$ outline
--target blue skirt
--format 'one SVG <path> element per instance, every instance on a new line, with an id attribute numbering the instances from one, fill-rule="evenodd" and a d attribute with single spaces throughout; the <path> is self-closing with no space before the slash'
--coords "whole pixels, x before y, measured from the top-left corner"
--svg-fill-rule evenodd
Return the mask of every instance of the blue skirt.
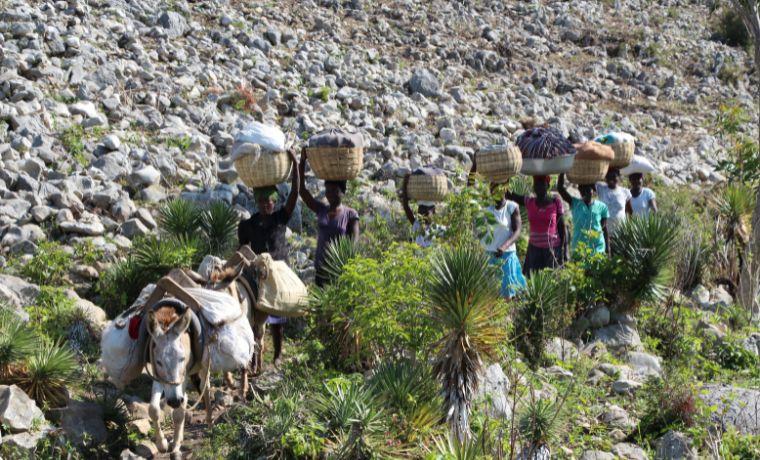
<path id="1" fill-rule="evenodd" d="M 269 315 L 267 319 L 267 324 L 276 325 L 283 324 L 287 323 L 287 318 L 273 315 Z"/>
<path id="2" fill-rule="evenodd" d="M 490 253 L 491 257 L 490 262 L 501 267 L 502 273 L 502 277 L 500 290 L 500 294 L 504 297 L 510 298 L 515 296 L 516 292 L 526 286 L 526 281 L 522 271 L 520 262 L 515 251 L 505 252 L 499 259 L 494 253 Z"/>

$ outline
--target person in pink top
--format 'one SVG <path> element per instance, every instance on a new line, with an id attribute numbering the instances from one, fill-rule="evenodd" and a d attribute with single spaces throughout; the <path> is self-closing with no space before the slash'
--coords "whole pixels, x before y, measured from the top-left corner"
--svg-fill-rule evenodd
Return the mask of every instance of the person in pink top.
<path id="1" fill-rule="evenodd" d="M 529 227 L 529 243 L 523 267 L 525 275 L 529 277 L 532 272 L 548 268 L 555 268 L 561 266 L 566 259 L 567 247 L 567 241 L 563 206 L 559 197 L 549 194 L 550 176 L 534 176 L 534 196 L 524 196 L 508 192 L 507 198 L 525 207 L 527 211 Z"/>

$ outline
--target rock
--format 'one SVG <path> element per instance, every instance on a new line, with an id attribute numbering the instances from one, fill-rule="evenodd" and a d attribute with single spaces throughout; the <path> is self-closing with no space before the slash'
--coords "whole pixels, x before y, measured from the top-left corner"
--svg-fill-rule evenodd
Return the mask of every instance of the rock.
<path id="1" fill-rule="evenodd" d="M 697 452 L 693 449 L 691 439 L 679 432 L 670 431 L 656 441 L 656 447 L 655 460 L 679 460 L 683 459 L 690 460 L 697 460 Z"/>
<path id="2" fill-rule="evenodd" d="M 98 218 L 94 216 L 92 220 L 79 222 L 73 221 L 69 221 L 60 223 L 59 226 L 62 231 L 66 233 L 73 233 L 88 236 L 98 236 L 105 233 L 105 226 L 98 220 L 94 220 Z"/>
<path id="3" fill-rule="evenodd" d="M 119 149 L 121 145 L 121 141 L 117 135 L 113 134 L 109 134 L 104 137 L 101 142 L 106 149 L 110 151 L 120 150 Z"/>
<path id="4" fill-rule="evenodd" d="M 96 305 L 89 300 L 80 298 L 74 290 L 66 290 L 66 296 L 74 300 L 74 307 L 79 310 L 90 324 L 95 326 L 102 327 L 108 320 L 106 312 L 101 308 Z"/>
<path id="5" fill-rule="evenodd" d="M 594 450 L 590 450 L 586 451 L 581 455 L 580 460 L 615 460 L 615 455 L 602 451 Z"/>
<path id="6" fill-rule="evenodd" d="M 27 282 L 20 278 L 13 276 L 0 274 L 0 300 L 17 307 L 23 307 L 34 304 L 40 292 L 39 287 L 33 284 Z"/>
<path id="7" fill-rule="evenodd" d="M 619 443 L 614 445 L 612 449 L 612 453 L 624 460 L 650 460 L 645 450 L 634 444 L 626 443 Z"/>
<path id="8" fill-rule="evenodd" d="M 134 453 L 128 449 L 125 449 L 120 453 L 119 460 L 143 460 L 146 458 Z"/>
<path id="9" fill-rule="evenodd" d="M 126 220 L 120 227 L 120 233 L 126 237 L 132 239 L 150 234 L 150 230 L 142 223 L 142 221 L 136 218 Z"/>
<path id="10" fill-rule="evenodd" d="M 555 356 L 564 361 L 575 359 L 578 355 L 577 347 L 571 342 L 567 340 L 557 337 L 553 337 L 546 346 L 546 352 Z"/>
<path id="11" fill-rule="evenodd" d="M 45 425 L 45 419 L 43 414 L 36 404 L 25 392 L 15 385 L 7 386 L 0 386 L 0 424 L 9 429 L 13 433 L 27 432 L 36 427 L 38 429 Z"/>
<path id="12" fill-rule="evenodd" d="M 717 286 L 711 293 L 710 311 L 718 311 L 726 308 L 733 305 L 734 301 L 733 297 L 726 290 L 723 286 Z"/>
<path id="13" fill-rule="evenodd" d="M 749 351 L 760 358 L 760 333 L 755 332 L 748 337 L 742 341 L 742 346 Z"/>
<path id="14" fill-rule="evenodd" d="M 81 101 L 73 104 L 69 106 L 69 111 L 74 115 L 81 115 L 87 118 L 95 118 L 99 116 L 99 113 L 94 103 L 90 101 Z"/>
<path id="15" fill-rule="evenodd" d="M 9 447 L 18 451 L 17 454 L 25 454 L 27 458 L 31 459 L 38 458 L 34 454 L 37 448 L 37 444 L 47 435 L 48 429 L 31 432 L 26 432 L 10 435 L 3 435 L 0 441 L 0 445 Z M 14 457 L 11 458 L 23 458 L 22 456 Z"/>
<path id="16" fill-rule="evenodd" d="M 181 14 L 171 11 L 165 11 L 158 17 L 158 22 L 166 31 L 167 35 L 171 38 L 179 37 L 184 35 L 188 29 L 187 21 L 185 19 Z"/>
<path id="17" fill-rule="evenodd" d="M 627 431 L 631 430 L 636 427 L 636 423 L 632 420 L 627 411 L 620 407 L 615 405 L 612 405 L 603 412 L 600 417 L 601 422 L 611 427 L 618 428 Z"/>
<path id="18" fill-rule="evenodd" d="M 622 324 L 611 324 L 594 332 L 594 340 L 601 342 L 611 350 L 616 350 L 629 349 L 638 350 L 642 348 L 642 344 L 637 330 L 633 326 Z"/>
<path id="19" fill-rule="evenodd" d="M 131 174 L 129 179 L 132 186 L 136 187 L 140 186 L 147 187 L 156 184 L 160 181 L 161 177 L 161 173 L 157 169 L 151 165 L 149 165 L 139 170 L 135 171 Z"/>
<path id="20" fill-rule="evenodd" d="M 712 384 L 703 386 L 700 396 L 707 406 L 716 406 L 717 410 L 711 415 L 719 425 L 730 425 L 743 434 L 748 434 L 760 436 L 760 390 Z"/>
<path id="21" fill-rule="evenodd" d="M 103 418 L 103 414 L 101 406 L 95 403 L 70 400 L 68 405 L 63 412 L 61 420 L 61 427 L 65 432 L 69 439 L 77 445 L 81 445 L 86 438 L 96 445 L 105 442 L 107 438 L 107 432 Z"/>
<path id="22" fill-rule="evenodd" d="M 570 379 L 574 376 L 572 372 L 563 368 L 559 366 L 554 365 L 546 369 L 547 374 L 556 378 L 560 380 L 565 380 Z"/>
<path id="23" fill-rule="evenodd" d="M 130 422 L 129 425 L 130 431 L 135 431 L 139 433 L 144 436 L 148 435 L 152 427 L 152 422 L 148 419 L 138 419 Z"/>
<path id="24" fill-rule="evenodd" d="M 663 372 L 660 364 L 661 358 L 642 352 L 631 352 L 626 355 L 626 360 L 633 370 L 633 379 L 643 381 L 650 376 L 661 377 Z"/>
<path id="25" fill-rule="evenodd" d="M 436 77 L 432 73 L 425 69 L 418 69 L 413 74 L 408 83 L 409 88 L 412 93 L 419 93 L 427 97 L 438 97 L 440 90 L 440 84 Z"/>
<path id="26" fill-rule="evenodd" d="M 148 229 L 152 230 L 157 228 L 158 226 L 155 220 L 151 214 L 147 209 L 143 208 L 139 208 L 135 213 L 135 217 L 137 217 Z"/>
<path id="27" fill-rule="evenodd" d="M 641 383 L 631 380 L 618 380 L 613 383 L 612 388 L 614 393 L 619 394 L 628 394 L 632 393 L 643 386 Z"/>
<path id="28" fill-rule="evenodd" d="M 482 398 L 486 400 L 488 405 L 487 411 L 490 416 L 505 419 L 511 418 L 512 414 L 512 409 L 509 400 L 510 383 L 499 364 L 493 364 L 486 368 L 481 378 L 481 382 L 478 388 L 478 398 Z"/>
<path id="29" fill-rule="evenodd" d="M 610 312 L 608 308 L 604 306 L 601 306 L 596 308 L 590 313 L 589 318 L 590 323 L 592 328 L 597 329 L 606 326 L 610 323 Z"/>
<path id="30" fill-rule="evenodd" d="M 136 446 L 134 450 L 135 454 L 145 458 L 152 458 L 158 453 L 158 449 L 156 445 L 152 441 L 148 440 L 144 440 Z"/>

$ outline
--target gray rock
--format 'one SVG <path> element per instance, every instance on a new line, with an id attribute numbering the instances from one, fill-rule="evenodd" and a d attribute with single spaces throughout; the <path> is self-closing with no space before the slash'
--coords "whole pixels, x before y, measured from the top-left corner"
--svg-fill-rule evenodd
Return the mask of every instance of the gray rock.
<path id="1" fill-rule="evenodd" d="M 161 178 L 161 174 L 152 164 L 132 173 L 129 178 L 131 185 L 135 187 L 148 187 L 158 183 Z"/>
<path id="2" fill-rule="evenodd" d="M 621 324 L 611 324 L 594 332 L 594 340 L 601 342 L 611 350 L 616 350 L 629 349 L 638 350 L 642 348 L 642 344 L 637 330 L 629 325 Z"/>
<path id="3" fill-rule="evenodd" d="M 136 454 L 142 457 L 147 458 L 152 458 L 158 453 L 158 449 L 156 445 L 152 441 L 148 440 L 144 440 L 138 444 L 134 449 Z"/>
<path id="4" fill-rule="evenodd" d="M 723 426 L 731 425 L 743 434 L 760 435 L 760 390 L 710 384 L 703 386 L 700 398 L 709 406 L 717 406 L 717 411 L 711 416 Z"/>
<path id="5" fill-rule="evenodd" d="M 34 304 L 40 292 L 39 287 L 15 276 L 0 274 L 0 300 L 16 307 L 23 307 Z"/>
<path id="6" fill-rule="evenodd" d="M 124 222 L 120 227 L 120 233 L 126 237 L 132 239 L 150 234 L 150 230 L 143 224 L 141 220 L 136 218 L 132 218 Z"/>
<path id="7" fill-rule="evenodd" d="M 612 405 L 603 412 L 600 417 L 600 421 L 608 426 L 621 429 L 625 431 L 633 429 L 636 425 L 635 421 L 631 418 L 626 410 L 616 405 Z"/>
<path id="8" fill-rule="evenodd" d="M 66 233 L 72 233 L 89 236 L 98 236 L 105 233 L 105 226 L 96 218 L 88 221 L 69 221 L 60 223 L 59 228 Z"/>
<path id="9" fill-rule="evenodd" d="M 146 227 L 151 230 L 155 229 L 158 225 L 151 214 L 147 209 L 143 208 L 139 208 L 135 213 L 135 217 L 139 218 Z"/>
<path id="10" fill-rule="evenodd" d="M 642 381 L 651 376 L 661 377 L 663 372 L 660 364 L 661 358 L 642 352 L 631 352 L 626 355 L 626 362 L 630 365 L 633 370 L 633 375 L 634 379 Z"/>
<path id="11" fill-rule="evenodd" d="M 615 460 L 615 455 L 602 451 L 594 450 L 590 450 L 586 451 L 581 455 L 580 460 Z"/>
<path id="12" fill-rule="evenodd" d="M 121 141 L 117 135 L 113 134 L 109 134 L 104 137 L 101 141 L 104 147 L 110 151 L 120 150 L 119 149 L 121 145 Z"/>
<path id="13" fill-rule="evenodd" d="M 592 311 L 589 316 L 589 320 L 592 328 L 597 329 L 606 326 L 610 323 L 610 312 L 608 308 L 604 306 L 599 306 Z"/>
<path id="14" fill-rule="evenodd" d="M 143 460 L 146 458 L 134 453 L 128 449 L 125 449 L 120 453 L 119 460 Z"/>
<path id="15" fill-rule="evenodd" d="M 624 460 L 650 460 L 645 450 L 634 444 L 626 443 L 619 443 L 614 445 L 612 449 L 612 453 Z"/>
<path id="16" fill-rule="evenodd" d="M 577 347 L 572 342 L 555 336 L 547 345 L 546 350 L 547 353 L 557 356 L 560 360 L 566 361 L 577 358 L 578 354 Z"/>
<path id="17" fill-rule="evenodd" d="M 482 398 L 487 402 L 488 406 L 487 411 L 490 416 L 505 419 L 511 418 L 512 414 L 512 409 L 509 399 L 510 382 L 499 364 L 493 364 L 485 369 L 484 373 L 481 377 L 481 382 L 478 389 L 478 398 Z"/>
<path id="18" fill-rule="evenodd" d="M 26 432 L 9 435 L 4 435 L 0 441 L 0 444 L 15 449 L 20 456 L 15 458 L 24 458 L 20 455 L 25 455 L 30 459 L 39 458 L 34 455 L 37 449 L 37 445 L 47 434 L 48 430 L 40 430 L 33 432 Z"/>
<path id="19" fill-rule="evenodd" d="M 413 74 L 408 83 L 409 88 L 412 93 L 419 93 L 427 97 L 437 97 L 440 92 L 440 84 L 436 77 L 432 73 L 425 69 L 418 69 Z"/>
<path id="20" fill-rule="evenodd" d="M 749 351 L 760 358 L 760 333 L 754 332 L 742 342 L 742 346 Z"/>
<path id="21" fill-rule="evenodd" d="M 43 414 L 36 404 L 25 392 L 15 385 L 9 386 L 0 386 L 0 423 L 6 427 L 13 433 L 28 432 L 34 427 L 41 428 L 45 423 L 45 419 Z"/>
<path id="22" fill-rule="evenodd" d="M 696 452 L 692 446 L 692 440 L 685 435 L 679 432 L 670 431 L 656 441 L 656 447 L 655 460 L 679 460 L 683 459 L 690 460 L 695 460 L 698 458 Z"/>
<path id="23" fill-rule="evenodd" d="M 643 386 L 640 382 L 625 379 L 623 380 L 619 380 L 613 383 L 612 388 L 614 393 L 619 394 L 630 394 Z"/>
<path id="24" fill-rule="evenodd" d="M 74 115 L 81 115 L 87 118 L 95 118 L 100 115 L 95 105 L 92 101 L 81 101 L 73 104 L 69 106 L 69 111 Z"/>
<path id="25" fill-rule="evenodd" d="M 158 17 L 158 23 L 166 30 L 167 34 L 170 38 L 174 38 L 182 36 L 187 32 L 188 28 L 187 22 L 181 14 L 171 11 L 165 11 Z"/>
<path id="26" fill-rule="evenodd" d="M 103 418 L 103 412 L 101 406 L 95 403 L 71 400 L 66 408 L 63 412 L 61 420 L 61 427 L 65 432 L 69 439 L 77 445 L 81 445 L 86 437 L 94 444 L 99 444 L 106 441 L 107 437 L 107 432 Z"/>

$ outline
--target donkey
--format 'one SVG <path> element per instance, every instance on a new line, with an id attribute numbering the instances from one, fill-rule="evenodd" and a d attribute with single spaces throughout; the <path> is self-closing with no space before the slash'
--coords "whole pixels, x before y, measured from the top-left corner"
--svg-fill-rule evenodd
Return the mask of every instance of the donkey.
<path id="1" fill-rule="evenodd" d="M 155 444 L 161 452 L 167 452 L 170 447 L 161 428 L 161 400 L 163 395 L 168 405 L 173 409 L 172 416 L 174 431 L 174 437 L 171 447 L 172 458 L 178 455 L 184 436 L 184 427 L 187 397 L 184 385 L 187 376 L 200 375 L 207 425 L 211 425 L 211 410 L 208 386 L 209 381 L 208 362 L 203 363 L 203 351 L 201 323 L 193 311 L 184 303 L 176 299 L 168 298 L 154 303 L 148 312 L 147 328 L 149 335 L 147 350 L 147 360 L 151 363 L 153 370 L 153 381 L 149 409 L 149 415 L 153 423 L 155 434 Z"/>

